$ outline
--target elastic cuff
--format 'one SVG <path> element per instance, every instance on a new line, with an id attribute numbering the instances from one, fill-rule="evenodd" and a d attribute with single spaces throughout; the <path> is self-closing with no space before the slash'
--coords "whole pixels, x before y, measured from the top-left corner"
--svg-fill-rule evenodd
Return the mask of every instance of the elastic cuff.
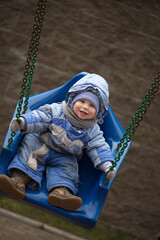
<path id="1" fill-rule="evenodd" d="M 113 164 L 109 161 L 107 162 L 102 163 L 99 165 L 99 169 L 103 171 L 105 171 L 111 167 L 112 165 Z"/>
<path id="2" fill-rule="evenodd" d="M 25 125 L 25 119 L 22 117 L 20 117 L 20 125 L 19 123 L 20 129 L 23 129 L 24 131 L 25 127 L 26 123 Z"/>

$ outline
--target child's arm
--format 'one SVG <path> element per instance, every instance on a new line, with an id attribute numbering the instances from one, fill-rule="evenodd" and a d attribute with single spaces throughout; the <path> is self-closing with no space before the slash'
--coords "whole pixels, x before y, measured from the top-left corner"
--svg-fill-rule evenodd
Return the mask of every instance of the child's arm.
<path id="1" fill-rule="evenodd" d="M 112 165 L 112 162 L 114 162 L 114 158 L 112 154 L 111 150 L 109 146 L 105 140 L 103 133 L 100 129 L 98 125 L 91 130 L 90 135 L 91 139 L 88 143 L 87 149 L 87 153 L 94 165 L 94 167 L 103 171 L 104 171 L 107 176 L 108 180 L 112 180 L 115 176 L 116 175 L 116 171 L 115 167 L 110 173 L 109 170 Z"/>
<path id="2" fill-rule="evenodd" d="M 45 105 L 41 107 L 40 108 L 29 113 L 24 114 L 19 118 L 20 122 L 16 122 L 18 121 L 15 119 L 12 120 L 10 124 L 10 130 L 16 132 L 14 131 L 22 130 L 23 133 L 32 133 L 41 132 L 45 132 L 51 123 L 52 121 L 53 113 L 53 109 L 54 107 L 50 105 Z"/>

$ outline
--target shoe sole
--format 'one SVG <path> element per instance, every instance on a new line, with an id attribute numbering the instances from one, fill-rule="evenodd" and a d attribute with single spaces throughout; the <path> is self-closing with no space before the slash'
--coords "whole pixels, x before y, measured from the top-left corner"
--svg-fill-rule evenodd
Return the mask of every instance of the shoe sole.
<path id="1" fill-rule="evenodd" d="M 76 197 L 63 197 L 51 194 L 48 197 L 48 202 L 53 206 L 59 207 L 64 209 L 67 210 L 72 211 L 80 208 L 82 204 L 82 199 L 78 197 L 74 196 Z"/>
<path id="2" fill-rule="evenodd" d="M 3 175 L 0 175 L 0 190 L 5 193 L 9 195 L 11 197 L 16 200 L 21 200 L 25 197 L 25 193 L 24 193 L 16 188 L 14 184 L 11 182 L 10 178 L 5 175 L 1 174 Z"/>

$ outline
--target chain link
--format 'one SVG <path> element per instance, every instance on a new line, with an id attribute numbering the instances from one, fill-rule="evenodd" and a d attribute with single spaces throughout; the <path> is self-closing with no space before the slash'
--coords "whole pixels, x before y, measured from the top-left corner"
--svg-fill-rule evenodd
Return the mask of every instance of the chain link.
<path id="1" fill-rule="evenodd" d="M 28 103 L 31 87 L 34 71 L 39 45 L 40 36 L 42 28 L 43 19 L 45 12 L 46 4 L 47 0 L 39 0 L 38 3 L 38 7 L 36 11 L 35 21 L 33 27 L 28 54 L 28 55 L 25 66 L 24 76 L 22 82 L 22 86 L 20 94 L 20 98 L 19 98 L 16 116 L 17 123 L 18 122 L 21 115 L 21 111 L 23 113 L 25 113 L 27 109 Z M 8 141 L 8 147 L 12 144 L 14 136 L 15 136 L 15 132 L 13 132 L 12 131 L 11 136 Z M 23 100 L 24 98 L 25 96 L 25 101 Z M 23 111 L 22 108 L 22 104 L 23 106 Z"/>
<path id="2" fill-rule="evenodd" d="M 159 89 L 160 83 L 160 72 L 151 86 L 143 101 L 135 114 L 135 115 L 132 120 L 123 136 L 117 146 L 118 155 L 115 158 L 115 160 L 110 168 L 108 173 L 112 171 L 117 166 L 117 162 L 121 160 L 120 159 L 123 154 L 125 149 L 128 145 L 128 144 L 132 139 L 132 138 L 135 133 L 135 132 L 139 126 L 139 122 L 143 120 L 143 116 L 146 114 L 147 110 L 149 107 L 156 94 Z M 107 176 L 105 178 L 104 185 L 106 185 L 108 181 Z"/>

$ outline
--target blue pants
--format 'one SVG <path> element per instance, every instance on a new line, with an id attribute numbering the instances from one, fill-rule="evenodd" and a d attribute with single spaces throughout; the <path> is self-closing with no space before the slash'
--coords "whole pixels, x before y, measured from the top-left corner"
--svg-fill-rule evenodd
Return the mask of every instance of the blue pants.
<path id="1" fill-rule="evenodd" d="M 15 168 L 20 170 L 27 174 L 31 179 L 28 185 L 31 189 L 41 188 L 41 182 L 43 177 L 43 173 L 46 169 L 47 187 L 48 191 L 50 191 L 54 188 L 59 186 L 63 186 L 67 187 L 75 194 L 77 193 L 78 189 L 79 178 L 78 173 L 78 166 L 77 159 L 75 155 L 60 153 L 48 148 L 40 139 L 39 134 L 27 134 L 22 141 L 17 153 L 8 167 L 8 171 L 10 176 Z"/>

